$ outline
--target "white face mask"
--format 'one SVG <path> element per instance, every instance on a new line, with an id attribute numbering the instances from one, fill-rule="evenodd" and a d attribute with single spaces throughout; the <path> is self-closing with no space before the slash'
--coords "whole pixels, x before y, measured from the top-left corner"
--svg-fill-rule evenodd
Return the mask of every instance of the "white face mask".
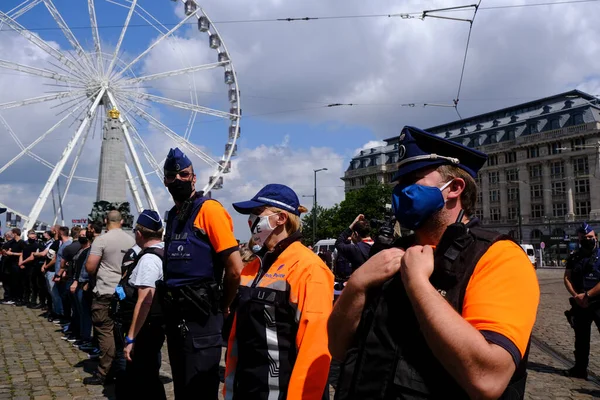
<path id="1" fill-rule="evenodd" d="M 252 250 L 254 253 L 258 253 L 263 247 L 266 241 L 276 227 L 277 226 L 272 227 L 269 221 L 269 217 L 278 213 L 274 213 L 269 215 L 263 216 L 258 216 L 251 213 L 248 219 L 248 223 L 252 234 L 252 239 L 254 243 Z"/>

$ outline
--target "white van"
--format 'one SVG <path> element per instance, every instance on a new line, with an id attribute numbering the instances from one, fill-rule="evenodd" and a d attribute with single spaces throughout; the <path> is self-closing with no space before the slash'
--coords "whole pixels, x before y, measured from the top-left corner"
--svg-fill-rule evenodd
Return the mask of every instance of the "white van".
<path id="1" fill-rule="evenodd" d="M 536 262 L 535 251 L 533 245 L 529 244 L 522 244 L 520 245 L 526 253 L 531 263 L 535 266 L 536 266 Z"/>
<path id="2" fill-rule="evenodd" d="M 325 240 L 320 240 L 314 245 L 313 250 L 314 253 L 318 254 L 320 250 L 326 251 L 328 250 L 332 252 L 332 254 L 335 250 L 335 244 L 336 240 L 334 239 L 323 239 Z"/>

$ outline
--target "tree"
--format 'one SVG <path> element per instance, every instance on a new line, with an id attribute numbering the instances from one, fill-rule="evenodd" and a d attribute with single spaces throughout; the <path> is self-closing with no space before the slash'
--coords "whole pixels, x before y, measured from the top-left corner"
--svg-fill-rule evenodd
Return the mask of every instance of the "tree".
<path id="1" fill-rule="evenodd" d="M 360 189 L 346 193 L 346 197 L 341 203 L 337 204 L 330 208 L 317 207 L 317 234 L 315 242 L 322 239 L 333 238 L 337 238 L 342 231 L 348 227 L 359 214 L 364 214 L 367 220 L 374 219 L 385 219 L 386 215 L 385 206 L 391 202 L 392 187 L 388 185 L 380 183 L 374 179 L 367 182 L 366 186 Z M 313 210 L 303 218 L 303 222 L 304 244 L 313 244 Z"/>

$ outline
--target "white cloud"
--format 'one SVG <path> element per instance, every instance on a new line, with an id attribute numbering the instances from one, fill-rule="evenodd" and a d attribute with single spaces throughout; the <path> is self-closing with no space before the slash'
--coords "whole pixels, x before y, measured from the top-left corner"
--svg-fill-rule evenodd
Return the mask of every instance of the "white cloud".
<path id="1" fill-rule="evenodd" d="M 361 147 L 355 150 L 353 154 L 355 155 L 359 153 L 363 150 L 367 150 L 383 146 L 386 144 L 384 141 L 372 140 L 373 141 L 369 141 L 366 143 Z"/>

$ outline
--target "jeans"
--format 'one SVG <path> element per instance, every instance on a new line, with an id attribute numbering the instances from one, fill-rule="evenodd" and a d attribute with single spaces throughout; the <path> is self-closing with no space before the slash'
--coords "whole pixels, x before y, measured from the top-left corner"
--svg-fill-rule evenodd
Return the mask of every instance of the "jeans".
<path id="1" fill-rule="evenodd" d="M 52 301 L 52 305 L 54 314 L 59 317 L 64 315 L 64 311 L 63 309 L 61 297 L 58 288 L 53 280 L 56 272 L 50 271 L 46 271 L 46 280 L 48 287 L 48 291 L 50 294 Z"/>
<path id="2" fill-rule="evenodd" d="M 92 329 L 91 308 L 92 294 L 89 292 L 84 292 L 82 288 L 85 283 L 79 283 L 76 293 L 76 306 L 77 312 L 79 316 L 79 324 L 80 336 L 81 340 L 86 341 L 91 341 L 92 339 L 91 333 Z"/>

